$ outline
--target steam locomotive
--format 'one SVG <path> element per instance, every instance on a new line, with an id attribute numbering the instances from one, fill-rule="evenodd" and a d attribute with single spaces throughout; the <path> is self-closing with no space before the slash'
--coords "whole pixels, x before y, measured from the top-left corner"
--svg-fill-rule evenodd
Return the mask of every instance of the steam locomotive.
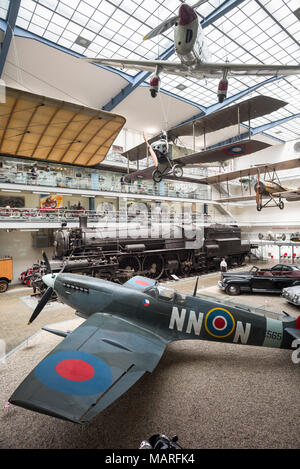
<path id="1" fill-rule="evenodd" d="M 173 231 L 166 236 L 162 225 L 158 226 L 156 233 L 141 229 L 139 233 L 134 227 L 134 235 L 122 237 L 120 233 L 115 236 L 104 234 L 102 229 L 87 227 L 87 217 L 81 216 L 79 228 L 68 228 L 64 226 L 54 233 L 54 255 L 50 263 L 52 272 L 59 272 L 64 265 L 64 272 L 79 273 L 115 281 L 122 283 L 134 275 L 143 275 L 150 278 L 157 279 L 169 277 L 173 274 L 180 277 L 188 275 L 193 272 L 207 272 L 218 270 L 221 258 L 226 257 L 228 266 L 239 265 L 243 263 L 246 256 L 250 254 L 251 247 L 249 243 L 243 244 L 241 240 L 241 229 L 236 225 L 230 225 L 212 224 L 208 226 L 185 225 L 172 227 Z M 140 223 L 138 228 L 142 228 Z"/>

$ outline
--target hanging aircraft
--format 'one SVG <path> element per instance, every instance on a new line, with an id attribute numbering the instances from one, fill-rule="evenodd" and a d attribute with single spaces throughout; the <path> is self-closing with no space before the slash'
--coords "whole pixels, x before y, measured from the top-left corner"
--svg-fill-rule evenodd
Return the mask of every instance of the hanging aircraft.
<path id="1" fill-rule="evenodd" d="M 44 327 L 43 329 L 64 338 L 31 372 L 9 398 L 9 403 L 37 412 L 77 423 L 83 423 L 89 421 L 123 394 L 146 372 L 152 372 L 159 362 L 168 344 L 173 341 L 190 339 L 210 340 L 220 342 L 288 349 L 295 348 L 295 339 L 300 339 L 300 317 L 277 314 L 277 319 L 268 317 L 236 304 L 204 296 L 197 296 L 198 279 L 192 295 L 181 294 L 155 280 L 140 276 L 132 277 L 123 285 L 92 277 L 61 272 L 55 275 L 50 271 L 42 278 L 48 288 L 32 315 L 29 322 L 33 322 L 42 310 L 54 291 L 60 300 L 76 310 L 76 314 L 87 320 L 72 332 L 65 332 Z"/>
<path id="2" fill-rule="evenodd" d="M 275 163 L 257 165 L 244 169 L 205 178 L 201 178 L 198 182 L 214 185 L 212 184 L 228 183 L 229 181 L 238 179 L 242 181 L 247 177 L 249 182 L 247 195 L 243 195 L 235 197 L 217 199 L 216 202 L 231 203 L 250 200 L 256 200 L 256 207 L 259 212 L 266 207 L 276 206 L 284 210 L 284 203 L 281 199 L 285 199 L 290 202 L 295 201 L 300 201 L 300 188 L 287 188 L 282 185 L 277 174 L 277 171 L 287 170 L 300 167 L 300 157 Z M 257 181 L 254 185 L 254 189 L 255 195 L 251 195 L 251 177 L 256 175 Z M 267 202 L 263 203 L 264 198 L 268 198 Z M 241 185 L 241 189 L 243 193 L 245 188 Z"/>
<path id="3" fill-rule="evenodd" d="M 156 36 L 163 33 L 174 26 L 174 44 L 175 50 L 180 62 L 167 61 L 163 60 L 142 60 L 98 58 L 86 58 L 80 59 L 93 63 L 115 67 L 155 72 L 150 81 L 150 94 L 154 99 L 160 90 L 162 73 L 171 74 L 182 76 L 189 78 L 192 77 L 200 79 L 207 78 L 219 78 L 219 83 L 217 93 L 219 102 L 222 103 L 227 96 L 229 76 L 236 76 L 240 77 L 244 75 L 263 76 L 274 76 L 281 75 L 286 76 L 300 73 L 300 65 L 286 65 L 278 64 L 274 65 L 262 64 L 232 64 L 228 62 L 224 63 L 211 63 L 211 57 L 201 25 L 199 16 L 196 9 L 208 0 L 201 0 L 190 6 L 183 2 L 176 16 L 171 17 L 149 32 L 143 39 L 151 39 Z"/>
<path id="4" fill-rule="evenodd" d="M 206 163 L 220 162 L 221 164 L 230 159 L 250 154 L 271 146 L 264 142 L 250 139 L 251 134 L 250 123 L 251 120 L 271 113 L 285 106 L 286 102 L 271 97 L 259 95 L 213 113 L 205 115 L 172 128 L 159 137 L 153 137 L 148 141 L 144 135 L 145 142 L 121 154 L 131 161 L 138 161 L 145 158 L 148 154 L 152 157 L 153 165 L 144 169 L 134 171 L 126 175 L 126 180 L 131 181 L 142 178 L 146 179 L 151 177 L 157 184 L 165 177 L 182 178 L 183 174 L 183 167 Z M 230 126 L 238 125 L 238 133 L 240 137 L 240 126 L 241 122 L 247 122 L 249 129 L 248 133 L 249 139 L 243 140 L 210 149 L 206 149 L 206 134 L 218 131 Z M 193 136 L 193 145 L 195 148 L 195 138 L 203 135 L 204 143 L 204 150 L 173 159 L 171 142 L 175 143 L 179 138 L 185 136 Z"/>

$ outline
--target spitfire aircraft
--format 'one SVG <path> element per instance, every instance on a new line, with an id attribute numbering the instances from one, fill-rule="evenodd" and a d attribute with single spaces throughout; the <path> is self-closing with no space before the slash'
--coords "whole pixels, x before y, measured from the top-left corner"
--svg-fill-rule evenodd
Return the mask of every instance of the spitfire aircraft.
<path id="1" fill-rule="evenodd" d="M 151 156 L 153 161 L 153 165 L 141 170 L 135 171 L 126 175 L 126 180 L 130 181 L 141 178 L 146 179 L 151 177 L 158 184 L 164 177 L 173 178 L 183 178 L 183 166 L 192 166 L 196 164 L 219 162 L 222 164 L 226 161 L 233 158 L 251 154 L 268 147 L 267 143 L 252 139 L 248 139 L 242 140 L 240 136 L 240 126 L 242 122 L 247 122 L 249 129 L 248 135 L 251 136 L 250 122 L 251 120 L 271 113 L 285 106 L 286 102 L 267 96 L 259 95 L 215 112 L 189 121 L 172 128 L 159 137 L 153 137 L 148 141 L 144 135 L 145 142 L 121 154 L 132 161 L 136 161 L 146 158 L 147 154 Z M 211 149 L 206 149 L 206 135 L 234 125 L 238 126 L 239 141 L 221 146 L 217 146 Z M 175 143 L 179 137 L 185 137 L 192 136 L 195 148 L 195 138 L 202 136 L 204 141 L 204 150 L 179 157 L 173 159 L 171 142 Z"/>
<path id="2" fill-rule="evenodd" d="M 152 372 L 159 362 L 168 344 L 174 341 L 190 339 L 210 340 L 220 342 L 287 349 L 294 348 L 295 340 L 300 338 L 300 315 L 296 318 L 286 314 L 278 315 L 274 319 L 233 303 L 220 301 L 204 296 L 197 296 L 198 279 L 192 295 L 181 294 L 155 280 L 140 276 L 133 277 L 122 285 L 96 278 L 63 272 L 56 274 L 50 272 L 42 278 L 48 288 L 30 318 L 30 323 L 37 317 L 55 290 L 60 301 L 76 309 L 76 314 L 87 320 L 72 332 L 65 332 L 44 327 L 43 329 L 64 338 L 31 372 L 8 399 L 10 403 L 34 411 L 77 423 L 83 423 L 89 421 L 123 394 L 146 372 Z"/>
<path id="3" fill-rule="evenodd" d="M 150 39 L 156 36 L 163 33 L 174 26 L 174 44 L 175 50 L 180 62 L 167 61 L 163 60 L 142 60 L 98 58 L 87 58 L 81 59 L 93 63 L 107 65 L 114 67 L 141 70 L 155 72 L 150 81 L 150 93 L 153 98 L 156 97 L 160 89 L 162 73 L 171 74 L 187 77 L 194 77 L 198 79 L 207 78 L 219 78 L 219 83 L 217 92 L 219 102 L 222 103 L 227 95 L 229 76 L 241 76 L 245 75 L 264 76 L 291 75 L 300 73 L 300 65 L 286 65 L 278 64 L 274 65 L 260 64 L 249 64 L 211 63 L 211 55 L 208 49 L 205 37 L 200 22 L 200 18 L 196 10 L 201 5 L 208 0 L 201 0 L 190 6 L 183 2 L 179 9 L 178 14 L 166 20 L 147 34 L 143 40 Z"/>

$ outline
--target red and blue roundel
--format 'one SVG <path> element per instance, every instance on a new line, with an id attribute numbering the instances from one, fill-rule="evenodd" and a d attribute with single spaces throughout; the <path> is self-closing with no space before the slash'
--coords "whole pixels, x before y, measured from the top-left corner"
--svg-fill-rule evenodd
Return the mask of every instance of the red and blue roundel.
<path id="1" fill-rule="evenodd" d="M 52 354 L 47 357 L 35 368 L 34 372 L 37 378 L 45 385 L 59 392 L 66 394 L 82 396 L 97 394 L 103 393 L 113 382 L 112 374 L 109 366 L 102 360 L 94 355 L 85 352 L 75 351 L 63 351 Z"/>
<path id="2" fill-rule="evenodd" d="M 144 299 L 143 302 L 143 306 L 148 307 L 150 305 L 150 301 L 148 299 Z"/>
<path id="3" fill-rule="evenodd" d="M 211 336 L 219 338 L 224 338 L 230 335 L 234 331 L 235 327 L 235 320 L 232 314 L 227 310 L 223 308 L 216 307 L 210 310 L 207 314 L 205 318 L 205 329 Z"/>
<path id="4" fill-rule="evenodd" d="M 246 154 L 248 150 L 246 145 L 242 144 L 236 144 L 238 145 L 233 145 L 224 149 L 223 150 L 224 153 L 231 156 L 238 156 Z"/>

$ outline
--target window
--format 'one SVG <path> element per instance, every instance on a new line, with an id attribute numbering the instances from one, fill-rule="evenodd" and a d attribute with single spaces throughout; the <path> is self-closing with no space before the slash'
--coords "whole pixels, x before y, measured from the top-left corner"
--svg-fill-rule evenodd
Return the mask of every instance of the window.
<path id="1" fill-rule="evenodd" d="M 164 287 L 159 285 L 157 288 L 158 294 L 158 298 L 164 300 L 168 301 L 172 301 L 174 298 L 175 294 L 174 290 L 167 287 Z"/>
<path id="2" fill-rule="evenodd" d="M 176 293 L 176 297 L 175 299 L 176 303 L 181 304 L 179 305 L 184 305 L 186 301 L 186 295 L 182 293 Z"/>

